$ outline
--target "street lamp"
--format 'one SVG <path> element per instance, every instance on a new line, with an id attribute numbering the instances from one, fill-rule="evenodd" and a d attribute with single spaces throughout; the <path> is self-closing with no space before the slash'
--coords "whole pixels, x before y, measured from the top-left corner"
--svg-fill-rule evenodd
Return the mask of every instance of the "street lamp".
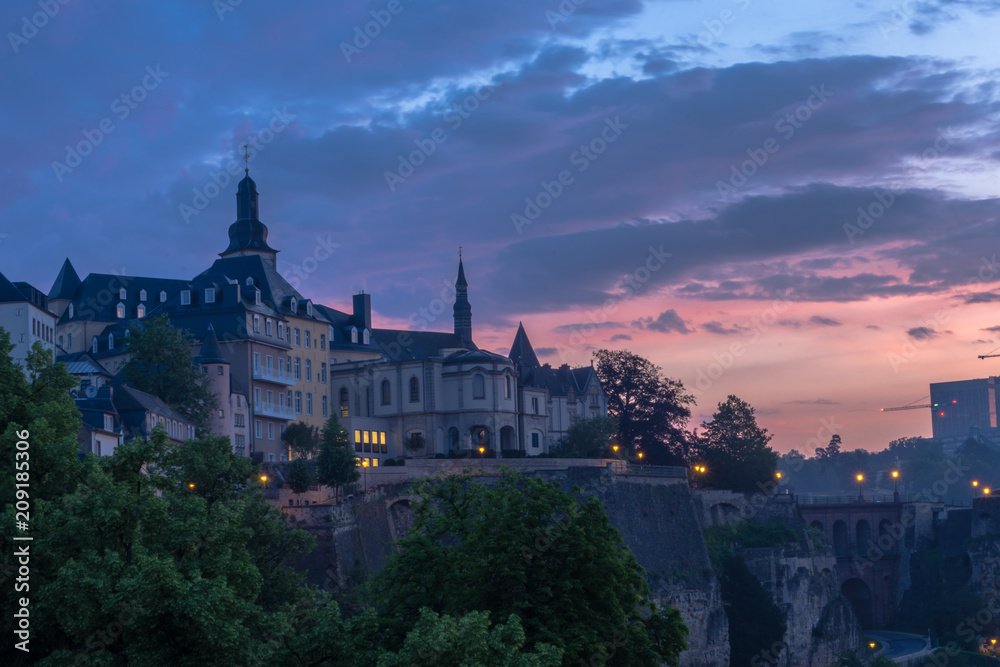
<path id="1" fill-rule="evenodd" d="M 864 480 L 864 476 L 861 474 L 857 474 L 856 479 L 858 483 L 859 491 L 859 501 L 863 501 L 862 488 L 862 484 Z"/>
<path id="2" fill-rule="evenodd" d="M 260 479 L 261 482 L 266 484 L 268 480 L 268 479 L 267 475 L 262 475 L 261 474 Z"/>
<path id="3" fill-rule="evenodd" d="M 899 502 L 898 485 L 899 471 L 894 469 L 891 473 L 894 483 L 894 502 Z"/>
<path id="4" fill-rule="evenodd" d="M 989 487 L 985 487 L 983 491 L 984 495 L 990 495 L 990 489 Z"/>
<path id="5" fill-rule="evenodd" d="M 643 452 L 639 451 L 637 454 L 639 461 L 639 465 L 642 465 Z"/>
<path id="6" fill-rule="evenodd" d="M 363 493 L 367 494 L 367 468 L 369 465 L 369 461 L 366 457 L 362 459 L 363 475 L 363 481 L 364 487 Z"/>
<path id="7" fill-rule="evenodd" d="M 195 484 L 193 483 L 189 483 L 188 485 L 189 489 L 193 489 L 195 488 Z"/>
<path id="8" fill-rule="evenodd" d="M 974 487 L 978 487 L 979 486 L 979 482 L 977 480 L 973 480 L 972 482 L 972 486 Z"/>
<path id="9" fill-rule="evenodd" d="M 481 446 L 479 448 L 479 452 L 481 456 L 481 470 L 485 469 L 484 468 L 484 457 L 485 447 Z"/>

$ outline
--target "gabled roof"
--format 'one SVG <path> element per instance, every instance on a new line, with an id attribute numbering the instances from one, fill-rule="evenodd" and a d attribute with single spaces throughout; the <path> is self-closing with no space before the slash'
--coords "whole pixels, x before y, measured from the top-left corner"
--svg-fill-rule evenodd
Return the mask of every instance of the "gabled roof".
<path id="1" fill-rule="evenodd" d="M 55 361 L 65 363 L 68 373 L 75 375 L 103 375 L 112 378 L 112 374 L 108 372 L 98 363 L 94 359 L 88 352 L 78 352 L 58 356 Z"/>
<path id="2" fill-rule="evenodd" d="M 21 302 L 28 301 L 27 297 L 11 282 L 0 272 L 0 303 L 7 302 Z"/>
<path id="3" fill-rule="evenodd" d="M 518 366 L 533 367 L 537 367 L 541 366 L 526 333 L 522 323 L 519 322 L 519 326 L 508 357 Z"/>
<path id="4" fill-rule="evenodd" d="M 123 382 L 118 382 L 113 385 L 113 402 L 119 413 L 136 412 L 151 412 L 172 419 L 188 423 L 185 418 L 163 401 L 155 396 L 141 391 Z"/>
<path id="5" fill-rule="evenodd" d="M 68 258 L 66 258 L 48 295 L 48 299 L 73 299 L 82 282 Z"/>

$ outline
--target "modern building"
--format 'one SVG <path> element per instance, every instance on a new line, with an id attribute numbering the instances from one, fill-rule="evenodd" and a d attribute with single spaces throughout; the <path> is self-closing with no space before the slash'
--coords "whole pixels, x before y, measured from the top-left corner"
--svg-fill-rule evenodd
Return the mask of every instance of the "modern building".
<path id="1" fill-rule="evenodd" d="M 977 435 L 996 446 L 1000 446 L 1000 426 L 998 426 L 998 413 L 1000 409 L 997 392 L 997 377 L 990 377 L 977 379 L 936 383 L 930 384 L 931 421 L 933 438 L 942 443 L 946 452 L 950 454 L 968 438 Z"/>

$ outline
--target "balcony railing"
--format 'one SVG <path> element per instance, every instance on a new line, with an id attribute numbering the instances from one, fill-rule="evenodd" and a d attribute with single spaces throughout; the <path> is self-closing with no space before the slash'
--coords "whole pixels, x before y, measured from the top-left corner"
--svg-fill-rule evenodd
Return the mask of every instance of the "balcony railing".
<path id="1" fill-rule="evenodd" d="M 253 368 L 253 379 L 272 382 L 289 386 L 295 386 L 296 381 L 292 375 L 285 371 L 280 371 L 273 368 L 259 367 Z"/>
<path id="2" fill-rule="evenodd" d="M 283 419 L 293 419 L 295 415 L 289 407 L 266 403 L 263 403 L 258 406 L 255 406 L 255 412 L 257 415 Z"/>

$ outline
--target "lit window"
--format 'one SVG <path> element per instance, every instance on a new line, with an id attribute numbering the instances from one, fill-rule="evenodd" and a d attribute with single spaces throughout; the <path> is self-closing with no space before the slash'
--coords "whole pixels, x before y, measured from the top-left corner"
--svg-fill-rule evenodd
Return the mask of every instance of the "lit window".
<path id="1" fill-rule="evenodd" d="M 351 332 L 351 342 L 356 344 L 358 341 L 358 330 L 354 327 L 352 327 Z"/>
<path id="2" fill-rule="evenodd" d="M 146 301 L 147 299 L 147 294 L 146 290 L 140 290 L 139 297 L 140 301 Z"/>
<path id="3" fill-rule="evenodd" d="M 341 417 L 349 417 L 349 396 L 347 388 L 343 387 L 340 391 Z"/>
<path id="4" fill-rule="evenodd" d="M 362 452 L 361 434 L 361 430 L 354 430 L 354 438 L 355 448 L 356 452 Z"/>
<path id="5" fill-rule="evenodd" d="M 386 435 L 385 432 L 380 432 L 380 449 L 381 453 L 387 453 Z"/>
<path id="6" fill-rule="evenodd" d="M 191 305 L 191 294 L 190 290 L 181 290 L 181 305 Z"/>
<path id="7" fill-rule="evenodd" d="M 480 374 L 476 374 L 473 379 L 473 399 L 485 399 L 485 381 L 484 376 Z"/>
<path id="8" fill-rule="evenodd" d="M 370 333 L 368 329 L 363 330 L 363 344 L 368 345 L 370 342 Z"/>
<path id="9" fill-rule="evenodd" d="M 371 462 L 371 466 L 374 467 L 378 467 L 379 463 L 379 459 L 375 458 L 372 458 Z"/>
<path id="10" fill-rule="evenodd" d="M 146 312 L 145 306 L 143 304 L 139 304 L 137 308 L 137 317 L 141 319 L 145 316 Z"/>
<path id="11" fill-rule="evenodd" d="M 116 310 L 117 312 L 117 316 L 120 320 L 121 319 L 125 317 L 125 308 L 124 304 L 120 303 L 119 303 Z"/>
<path id="12" fill-rule="evenodd" d="M 205 288 L 204 295 L 205 303 L 215 303 L 215 292 L 214 288 Z"/>

